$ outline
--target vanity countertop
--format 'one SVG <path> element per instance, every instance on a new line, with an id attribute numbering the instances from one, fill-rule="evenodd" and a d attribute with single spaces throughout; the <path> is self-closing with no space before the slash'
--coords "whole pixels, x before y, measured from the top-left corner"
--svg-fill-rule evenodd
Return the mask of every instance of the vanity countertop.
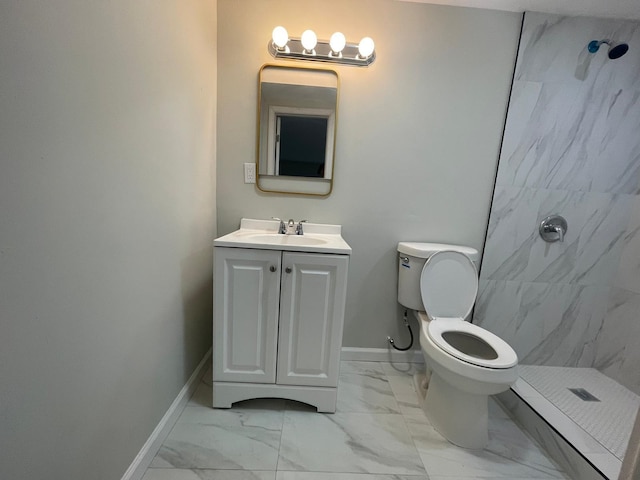
<path id="1" fill-rule="evenodd" d="M 326 253 L 351 255 L 352 249 L 341 236 L 341 225 L 335 225 L 307 223 L 303 223 L 304 235 L 278 234 L 279 220 L 262 220 L 243 218 L 241 222 L 240 229 L 218 238 L 214 240 L 214 246 L 294 251 L 316 253 Z"/>

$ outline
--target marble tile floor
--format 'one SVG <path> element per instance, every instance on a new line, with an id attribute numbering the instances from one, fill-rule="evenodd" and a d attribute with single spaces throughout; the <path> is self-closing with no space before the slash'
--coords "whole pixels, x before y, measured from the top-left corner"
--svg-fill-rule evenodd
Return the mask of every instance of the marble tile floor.
<path id="1" fill-rule="evenodd" d="M 508 416 L 495 402 L 490 405 L 490 443 L 485 451 L 469 451 L 450 444 L 435 431 L 419 407 L 417 394 L 413 386 L 413 372 L 422 365 L 342 361 L 339 381 L 337 410 L 335 414 L 320 414 L 307 405 L 280 399 L 260 399 L 241 402 L 226 410 L 211 408 L 211 371 L 207 373 L 141 480 L 349 480 L 453 480 L 508 478 L 534 480 L 568 478 Z"/>

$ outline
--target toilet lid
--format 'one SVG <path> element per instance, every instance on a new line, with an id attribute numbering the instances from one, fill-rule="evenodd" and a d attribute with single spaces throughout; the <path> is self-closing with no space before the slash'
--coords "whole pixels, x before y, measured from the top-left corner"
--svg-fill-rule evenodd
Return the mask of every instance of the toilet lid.
<path id="1" fill-rule="evenodd" d="M 463 253 L 452 251 L 440 251 L 430 256 L 423 267 L 420 280 L 420 287 L 423 305 L 429 317 L 434 318 L 459 318 L 463 319 L 468 316 L 475 302 L 478 288 L 477 270 L 472 261 Z"/>
<path id="2" fill-rule="evenodd" d="M 518 363 L 517 355 L 508 343 L 492 333 L 478 326 L 460 319 L 440 319 L 436 318 L 429 322 L 427 333 L 436 345 L 449 354 L 463 361 L 482 367 L 500 369 L 513 367 Z"/>

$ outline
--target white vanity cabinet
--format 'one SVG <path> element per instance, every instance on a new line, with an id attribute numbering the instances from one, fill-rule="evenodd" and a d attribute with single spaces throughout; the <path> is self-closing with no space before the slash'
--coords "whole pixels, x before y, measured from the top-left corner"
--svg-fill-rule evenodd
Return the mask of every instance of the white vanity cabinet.
<path id="1" fill-rule="evenodd" d="M 228 408 L 235 402 L 251 398 L 270 397 L 293 399 L 313 405 L 323 412 L 335 412 L 340 354 L 342 339 L 349 255 L 344 254 L 288 251 L 286 245 L 279 249 L 243 248 L 214 246 L 213 407 Z"/>

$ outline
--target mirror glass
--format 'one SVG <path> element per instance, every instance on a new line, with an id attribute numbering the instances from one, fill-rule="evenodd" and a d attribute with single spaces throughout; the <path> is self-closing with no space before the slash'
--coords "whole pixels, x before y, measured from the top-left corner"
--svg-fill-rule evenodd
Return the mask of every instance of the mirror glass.
<path id="1" fill-rule="evenodd" d="M 327 69 L 265 65 L 260 69 L 258 99 L 257 170 L 257 186 L 262 191 L 326 196 L 332 192 L 339 81 L 337 72 Z"/>

